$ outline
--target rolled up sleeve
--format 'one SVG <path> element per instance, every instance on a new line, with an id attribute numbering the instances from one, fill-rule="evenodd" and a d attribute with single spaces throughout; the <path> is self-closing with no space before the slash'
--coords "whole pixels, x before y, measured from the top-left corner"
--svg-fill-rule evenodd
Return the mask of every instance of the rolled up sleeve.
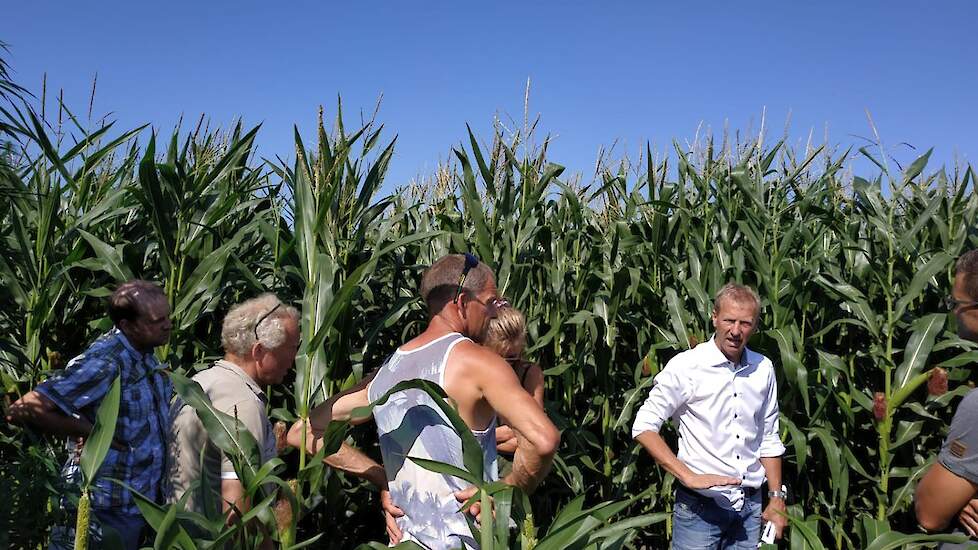
<path id="1" fill-rule="evenodd" d="M 637 413 L 632 428 L 632 437 L 634 438 L 647 431 L 659 432 L 662 425 L 689 397 L 688 381 L 681 375 L 675 361 L 671 361 L 654 379 L 655 383 L 651 389 L 647 398 Z"/>
<path id="2" fill-rule="evenodd" d="M 772 368 L 768 384 L 768 392 L 764 406 L 764 417 L 763 436 L 759 452 L 761 458 L 778 457 L 783 455 L 785 451 L 785 447 L 782 442 L 780 436 L 779 410 L 778 399 L 777 382 Z"/>
<path id="3" fill-rule="evenodd" d="M 978 483 L 978 425 L 978 390 L 972 390 L 959 404 L 952 421 L 946 438 L 938 457 L 939 462 L 950 472 L 973 483 Z"/>
<path id="4" fill-rule="evenodd" d="M 100 401 L 108 391 L 112 382 L 118 373 L 118 367 L 100 358 L 87 358 L 81 355 L 72 360 L 63 371 L 59 372 L 37 386 L 36 391 L 47 398 L 66 414 L 72 416 L 80 416 L 83 409 Z"/>

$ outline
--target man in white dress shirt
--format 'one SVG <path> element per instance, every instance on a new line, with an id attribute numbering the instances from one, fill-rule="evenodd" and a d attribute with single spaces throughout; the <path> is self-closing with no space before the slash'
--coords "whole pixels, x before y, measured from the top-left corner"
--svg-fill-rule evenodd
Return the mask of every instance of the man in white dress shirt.
<path id="1" fill-rule="evenodd" d="M 781 457 L 785 449 L 779 437 L 779 409 L 773 364 L 767 357 L 747 349 L 746 345 L 757 326 L 761 300 L 750 287 L 730 283 L 716 293 L 712 317 L 716 333 L 710 340 L 675 356 L 658 375 L 647 399 L 637 414 L 632 431 L 633 436 L 657 462 L 679 481 L 674 510 L 673 549 L 754 549 L 758 546 L 762 518 L 773 524 L 779 539 L 786 524 L 784 494 L 781 490 Z M 674 454 L 659 433 L 662 424 L 671 417 L 679 435 L 678 453 Z M 761 513 L 761 488 L 766 478 L 769 487 L 767 508 Z"/>

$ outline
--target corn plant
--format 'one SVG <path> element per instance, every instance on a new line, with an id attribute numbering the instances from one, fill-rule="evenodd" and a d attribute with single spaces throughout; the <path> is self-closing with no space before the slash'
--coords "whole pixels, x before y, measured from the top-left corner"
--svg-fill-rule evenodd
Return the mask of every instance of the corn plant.
<path id="1" fill-rule="evenodd" d="M 8 401 L 21 395 L 108 326 L 99 303 L 114 283 L 134 275 L 162 282 L 169 295 L 177 329 L 163 355 L 182 373 L 218 354 L 221 315 L 231 303 L 268 289 L 302 306 L 302 347 L 292 388 L 270 393 L 272 414 L 287 420 L 306 417 L 314 404 L 357 382 L 427 321 L 416 295 L 422 269 L 444 253 L 471 251 L 496 269 L 499 289 L 528 317 L 530 357 L 546 372 L 546 409 L 563 434 L 552 474 L 525 505 L 514 495 L 514 510 L 533 518 L 536 542 L 571 503 L 627 503 L 616 517 L 664 514 L 671 509 L 675 480 L 658 469 L 630 438 L 630 425 L 656 374 L 673 355 L 710 338 L 711 293 L 730 280 L 753 285 L 762 297 L 761 325 L 750 345 L 775 361 L 780 389 L 786 480 L 792 492 L 790 548 L 878 548 L 934 542 L 917 531 L 910 504 L 914 485 L 935 457 L 956 400 L 970 389 L 978 347 L 956 337 L 953 322 L 939 304 L 951 285 L 954 257 L 978 244 L 978 199 L 972 166 L 932 167 L 929 151 L 903 162 L 881 147 L 848 150 L 726 135 L 656 151 L 647 146 L 637 158 L 600 158 L 592 175 L 569 178 L 533 125 L 509 133 L 499 125 L 486 142 L 460 125 L 462 141 L 451 148 L 453 158 L 426 181 L 395 189 L 384 181 L 396 144 L 372 118 L 348 130 L 339 106 L 330 132 L 319 118 L 315 146 L 307 149 L 297 132 L 294 160 L 256 161 L 253 142 L 260 129 L 175 131 L 161 148 L 155 132 L 84 126 L 61 104 L 62 124 L 38 116 L 30 93 L 15 85 L 0 62 L 0 141 L 0 376 Z M 368 488 L 325 470 L 320 460 L 300 453 L 275 466 L 275 475 L 296 487 L 294 542 L 328 530 L 318 544 L 347 547 L 382 532 Z M 0 481 L 17 491 L 16 476 L 32 458 L 63 456 L 47 440 L 3 427 Z M 663 547 L 670 531 L 668 518 L 629 532 L 631 547 Z M 376 454 L 368 433 L 355 429 L 345 435 Z M 873 168 L 851 173 L 857 157 Z M 37 500 L 32 516 L 52 513 Z"/>
<path id="2" fill-rule="evenodd" d="M 117 376 L 99 405 L 96 415 L 96 420 L 91 433 L 86 439 L 79 461 L 79 468 L 82 475 L 80 498 L 78 502 L 75 535 L 75 550 L 86 550 L 89 546 L 89 530 L 91 519 L 90 489 L 113 441 L 121 394 L 120 378 Z M 102 535 L 107 536 L 107 532 Z"/>

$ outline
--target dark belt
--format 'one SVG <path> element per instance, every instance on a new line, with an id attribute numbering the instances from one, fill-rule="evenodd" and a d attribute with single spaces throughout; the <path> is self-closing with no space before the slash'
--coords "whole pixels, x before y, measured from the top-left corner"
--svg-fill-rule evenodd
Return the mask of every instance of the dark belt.
<path id="1" fill-rule="evenodd" d="M 677 497 L 681 494 L 695 500 L 700 500 L 704 501 L 715 502 L 712 497 L 706 496 L 688 488 L 681 484 L 678 484 L 676 489 Z M 741 487 L 744 492 L 745 499 L 752 499 L 760 490 L 760 488 L 754 487 Z"/>

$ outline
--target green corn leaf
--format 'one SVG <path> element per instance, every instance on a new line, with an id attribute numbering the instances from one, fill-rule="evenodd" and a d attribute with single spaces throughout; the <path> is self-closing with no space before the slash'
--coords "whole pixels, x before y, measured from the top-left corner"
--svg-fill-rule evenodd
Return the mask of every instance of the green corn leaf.
<path id="1" fill-rule="evenodd" d="M 161 506 L 124 483 L 113 479 L 112 481 L 128 489 L 131 493 L 135 502 L 147 524 L 158 533 L 166 526 L 166 518 L 175 505 Z M 177 547 L 183 550 L 196 550 L 197 546 L 183 528 L 177 523 L 172 523 L 177 533 L 171 538 L 169 548 Z"/>
<path id="2" fill-rule="evenodd" d="M 810 411 L 810 402 L 808 382 L 808 371 L 795 351 L 793 334 L 794 330 L 777 328 L 768 331 L 778 344 L 780 352 L 781 364 L 787 377 L 792 382 L 792 386 L 800 394 L 806 414 Z"/>
<path id="3" fill-rule="evenodd" d="M 424 550 L 423 547 L 412 541 L 405 541 L 395 546 L 389 547 L 388 545 L 377 542 L 371 542 L 360 545 L 356 547 L 356 550 Z"/>
<path id="4" fill-rule="evenodd" d="M 953 259 L 950 255 L 944 252 L 939 252 L 932 257 L 921 267 L 915 268 L 913 279 L 906 289 L 903 295 L 897 301 L 894 310 L 894 317 L 898 319 L 902 317 L 908 306 L 912 302 L 920 299 L 923 289 L 930 281 L 934 277 L 938 274 L 944 272 Z"/>
<path id="5" fill-rule="evenodd" d="M 83 477 L 83 487 L 87 488 L 94 482 L 96 474 L 113 443 L 120 401 L 121 389 L 120 377 L 116 376 L 98 408 L 94 425 L 91 433 L 86 440 L 79 460 L 79 464 Z"/>
<path id="6" fill-rule="evenodd" d="M 942 534 L 936 535 L 914 534 L 906 534 L 895 531 L 888 531 L 880 535 L 871 542 L 866 548 L 866 550 L 894 550 L 900 548 L 905 548 L 912 544 L 921 544 L 931 542 L 964 543 L 968 541 L 967 535 L 952 535 Z"/>
<path id="7" fill-rule="evenodd" d="M 113 277 L 116 281 L 121 283 L 134 278 L 132 273 L 124 263 L 122 251 L 122 247 L 113 247 L 104 242 L 93 235 L 83 230 L 78 229 L 79 234 L 88 242 L 95 252 L 100 262 L 102 269 Z"/>
<path id="8" fill-rule="evenodd" d="M 912 469 L 912 472 L 906 483 L 894 493 L 891 505 L 887 511 L 888 516 L 895 514 L 912 500 L 918 479 L 926 472 L 933 463 L 932 459 Z"/>
<path id="9" fill-rule="evenodd" d="M 465 208 L 466 215 L 472 220 L 475 231 L 476 238 L 473 244 L 475 249 L 482 260 L 488 262 L 494 259 L 492 240 L 488 227 L 481 198 L 478 191 L 471 165 L 465 152 L 454 148 L 454 153 L 461 163 L 463 172 L 462 183 L 462 202 Z"/>
<path id="10" fill-rule="evenodd" d="M 239 478 L 247 487 L 255 477 L 261 465 L 259 446 L 253 435 L 241 421 L 215 408 L 206 394 L 197 382 L 178 373 L 171 372 L 169 376 L 175 391 L 185 404 L 193 408 L 207 431 L 209 439 L 234 462 Z"/>
<path id="11" fill-rule="evenodd" d="M 900 388 L 909 383 L 910 379 L 920 373 L 927 361 L 937 335 L 943 329 L 947 314 L 935 313 L 920 318 L 913 323 L 911 336 L 904 350 L 902 363 L 895 372 L 893 382 L 895 388 Z"/>
<path id="12" fill-rule="evenodd" d="M 427 470 L 460 478 L 473 485 L 479 485 L 483 482 L 465 470 L 449 464 L 423 458 L 408 456 L 408 459 Z"/>
<path id="13" fill-rule="evenodd" d="M 924 154 L 919 157 L 904 171 L 902 185 L 907 185 L 921 174 L 926 165 L 933 151 L 933 147 Z"/>
<path id="14" fill-rule="evenodd" d="M 792 548 L 804 548 L 807 550 L 826 550 L 817 533 L 817 522 L 810 518 L 803 518 L 795 515 L 792 511 L 790 506 L 787 516 L 792 530 L 790 541 Z M 796 539 L 798 543 L 796 546 Z M 801 535 L 796 537 L 795 535 Z"/>
<path id="15" fill-rule="evenodd" d="M 177 546 L 177 540 L 180 536 L 181 530 L 176 522 L 176 517 L 177 507 L 172 505 L 167 507 L 163 518 L 158 525 L 154 526 L 157 532 L 154 543 L 154 548 L 172 548 Z"/>
<path id="16" fill-rule="evenodd" d="M 676 292 L 673 288 L 665 288 L 665 295 L 670 315 L 669 319 L 674 332 L 679 341 L 677 343 L 681 349 L 690 349 L 690 334 L 687 328 L 689 326 L 688 319 L 688 315 Z"/>

